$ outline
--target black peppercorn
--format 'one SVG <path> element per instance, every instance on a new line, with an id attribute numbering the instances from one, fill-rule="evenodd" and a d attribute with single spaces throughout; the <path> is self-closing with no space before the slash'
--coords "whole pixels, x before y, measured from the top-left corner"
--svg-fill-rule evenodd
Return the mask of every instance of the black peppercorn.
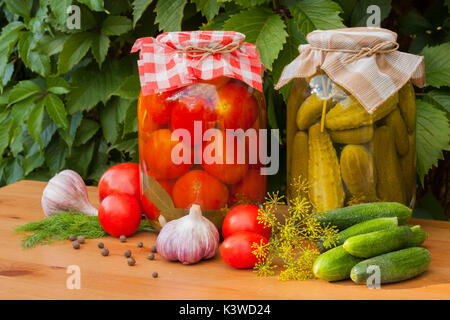
<path id="1" fill-rule="evenodd" d="M 157 251 L 156 246 L 154 245 L 150 248 L 151 252 L 156 253 Z"/>
<path id="2" fill-rule="evenodd" d="M 157 278 L 158 277 L 158 273 L 157 272 L 153 272 L 152 275 L 153 278 Z"/>
<path id="3" fill-rule="evenodd" d="M 108 256 L 109 254 L 109 250 L 107 248 L 103 248 L 101 251 L 101 254 L 104 256 Z"/>
<path id="4" fill-rule="evenodd" d="M 85 237 L 81 235 L 77 237 L 77 241 L 81 244 L 84 244 L 85 242 Z"/>
<path id="5" fill-rule="evenodd" d="M 154 253 L 149 253 L 147 257 L 148 260 L 154 260 L 155 256 Z"/>
<path id="6" fill-rule="evenodd" d="M 124 256 L 128 258 L 131 257 L 131 253 L 132 254 L 130 250 L 125 250 L 124 252 Z"/>
<path id="7" fill-rule="evenodd" d="M 79 249 L 80 247 L 80 243 L 77 241 L 73 241 L 72 244 L 74 249 Z"/>
<path id="8" fill-rule="evenodd" d="M 126 242 L 126 236 L 122 235 L 120 236 L 120 240 L 122 243 Z"/>
<path id="9" fill-rule="evenodd" d="M 104 244 L 101 242 L 99 242 L 97 246 L 99 247 L 97 248 L 103 249 L 104 248 Z"/>
<path id="10" fill-rule="evenodd" d="M 69 238 L 70 242 L 71 241 L 77 240 L 76 239 L 75 235 L 70 235 Z"/>
<path id="11" fill-rule="evenodd" d="M 142 242 L 138 242 L 137 246 L 138 244 L 138 247 L 143 247 L 143 243 Z"/>
<path id="12" fill-rule="evenodd" d="M 130 257 L 130 258 L 127 259 L 127 262 L 129 266 L 134 266 L 136 262 L 135 259 Z"/>

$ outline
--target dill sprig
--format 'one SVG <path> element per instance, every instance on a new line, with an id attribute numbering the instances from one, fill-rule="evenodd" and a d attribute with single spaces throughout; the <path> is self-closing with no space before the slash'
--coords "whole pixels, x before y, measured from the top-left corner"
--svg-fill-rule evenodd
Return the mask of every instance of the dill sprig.
<path id="1" fill-rule="evenodd" d="M 313 212 L 313 207 L 308 198 L 309 184 L 300 177 L 293 182 L 293 185 L 297 191 L 296 197 L 290 200 L 287 214 L 279 215 L 279 206 L 285 204 L 284 197 L 277 192 L 268 195 L 265 202 L 260 208 L 258 218 L 258 222 L 272 229 L 272 236 L 267 245 L 261 242 L 252 244 L 253 252 L 259 261 L 254 268 L 254 272 L 260 276 L 271 276 L 275 274 L 275 269 L 281 268 L 278 279 L 283 280 L 303 280 L 315 277 L 312 270 L 313 263 L 320 253 L 315 244 L 318 240 L 325 241 L 331 244 L 336 244 L 338 231 L 334 226 L 325 226 L 320 224 Z M 274 261 L 282 261 L 279 267 Z"/>
<path id="2" fill-rule="evenodd" d="M 22 246 L 26 249 L 41 245 L 49 244 L 58 240 L 64 240 L 68 239 L 70 235 L 82 235 L 87 239 L 92 239 L 101 238 L 107 235 L 100 224 L 97 216 L 89 216 L 79 213 L 73 213 L 61 212 L 61 213 L 54 215 L 36 222 L 32 222 L 19 226 L 14 229 L 17 232 L 25 232 L 22 239 Z M 147 219 L 143 219 L 139 228 L 138 232 L 149 231 L 156 231 L 151 226 Z"/>

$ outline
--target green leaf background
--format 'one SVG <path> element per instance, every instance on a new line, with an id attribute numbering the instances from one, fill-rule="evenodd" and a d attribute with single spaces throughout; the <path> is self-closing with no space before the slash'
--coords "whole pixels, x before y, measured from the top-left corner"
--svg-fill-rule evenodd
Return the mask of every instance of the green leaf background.
<path id="1" fill-rule="evenodd" d="M 443 159 L 443 150 L 449 151 L 450 132 L 448 120 L 444 111 L 439 110 L 432 105 L 418 98 L 417 103 L 417 128 L 416 137 L 417 159 L 417 171 L 422 182 L 425 175 L 432 166 L 436 166 L 439 159 Z"/>
<path id="2" fill-rule="evenodd" d="M 266 97 L 268 123 L 270 127 L 281 129 L 281 158 L 285 153 L 284 139 L 286 118 L 285 105 L 289 96 L 290 84 L 278 91 L 273 89 L 284 67 L 298 55 L 298 45 L 306 43 L 306 35 L 313 30 L 363 26 L 369 17 L 366 11 L 368 5 L 378 5 L 381 10 L 381 25 L 398 33 L 401 50 L 425 56 L 427 87 L 421 89 L 417 88 L 417 165 L 419 197 L 424 196 L 424 203 L 431 203 L 430 194 L 445 194 L 439 199 L 446 212 L 450 212 L 448 191 L 438 191 L 433 185 L 433 178 L 438 170 L 447 170 L 449 160 L 450 62 L 450 23 L 448 1 L 336 0 L 76 0 L 5 0 L 0 2 L 0 148 L 2 160 L 0 167 L 0 186 L 26 178 L 46 180 L 63 168 L 71 168 L 78 171 L 88 183 L 95 184 L 105 169 L 114 164 L 127 161 L 138 161 L 136 107 L 140 87 L 136 63 L 137 55 L 129 52 L 136 38 L 157 35 L 161 32 L 184 30 L 234 30 L 244 33 L 247 41 L 256 44 L 266 69 L 264 73 L 264 92 Z M 66 23 L 71 13 L 66 10 L 71 5 L 77 5 L 81 12 L 81 29 L 69 29 Z M 281 165 L 279 176 L 269 178 L 270 190 L 282 190 L 285 184 L 285 166 Z"/>
<path id="3" fill-rule="evenodd" d="M 231 30 L 240 32 L 246 34 L 246 41 L 256 44 L 258 50 L 259 50 L 262 62 L 267 69 L 271 70 L 273 62 L 277 57 L 285 42 L 288 35 L 285 29 L 286 27 L 281 17 L 270 10 L 266 8 L 256 7 L 257 8 L 252 8 L 231 16 L 225 23 L 223 27 L 224 30 Z"/>

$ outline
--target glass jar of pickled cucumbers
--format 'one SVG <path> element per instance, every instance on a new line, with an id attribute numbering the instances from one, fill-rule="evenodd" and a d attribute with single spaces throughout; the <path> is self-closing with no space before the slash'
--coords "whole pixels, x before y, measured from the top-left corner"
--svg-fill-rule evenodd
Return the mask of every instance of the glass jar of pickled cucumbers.
<path id="1" fill-rule="evenodd" d="M 297 193 L 295 179 L 307 180 L 309 185 L 309 198 L 317 212 L 366 202 L 389 201 L 402 203 L 410 207 L 414 207 L 416 188 L 416 171 L 415 138 L 416 112 L 414 89 L 410 81 L 399 90 L 389 97 L 370 114 L 355 97 L 332 81 L 324 73 L 320 72 L 309 78 L 298 78 L 294 80 L 287 107 L 287 153 L 288 197 L 292 197 Z"/>

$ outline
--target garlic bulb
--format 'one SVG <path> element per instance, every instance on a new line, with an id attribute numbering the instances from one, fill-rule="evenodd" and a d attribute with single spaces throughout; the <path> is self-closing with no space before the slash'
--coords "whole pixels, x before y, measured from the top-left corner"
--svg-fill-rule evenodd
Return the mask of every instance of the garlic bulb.
<path id="1" fill-rule="evenodd" d="M 167 222 L 161 230 L 157 238 L 156 243 L 157 252 L 166 259 L 174 261 L 178 260 L 184 264 L 191 264 L 196 263 L 203 259 L 207 259 L 211 258 L 216 254 L 219 247 L 219 234 L 217 229 L 213 223 L 203 216 L 199 205 L 192 205 L 189 214 L 181 218 Z"/>
<path id="2" fill-rule="evenodd" d="M 70 170 L 64 170 L 52 177 L 49 181 L 43 192 L 41 203 L 44 212 L 47 217 L 58 213 L 62 211 L 82 213 L 92 216 L 98 215 L 98 210 L 89 202 L 87 190 L 86 186 L 81 176 L 77 172 Z"/>

